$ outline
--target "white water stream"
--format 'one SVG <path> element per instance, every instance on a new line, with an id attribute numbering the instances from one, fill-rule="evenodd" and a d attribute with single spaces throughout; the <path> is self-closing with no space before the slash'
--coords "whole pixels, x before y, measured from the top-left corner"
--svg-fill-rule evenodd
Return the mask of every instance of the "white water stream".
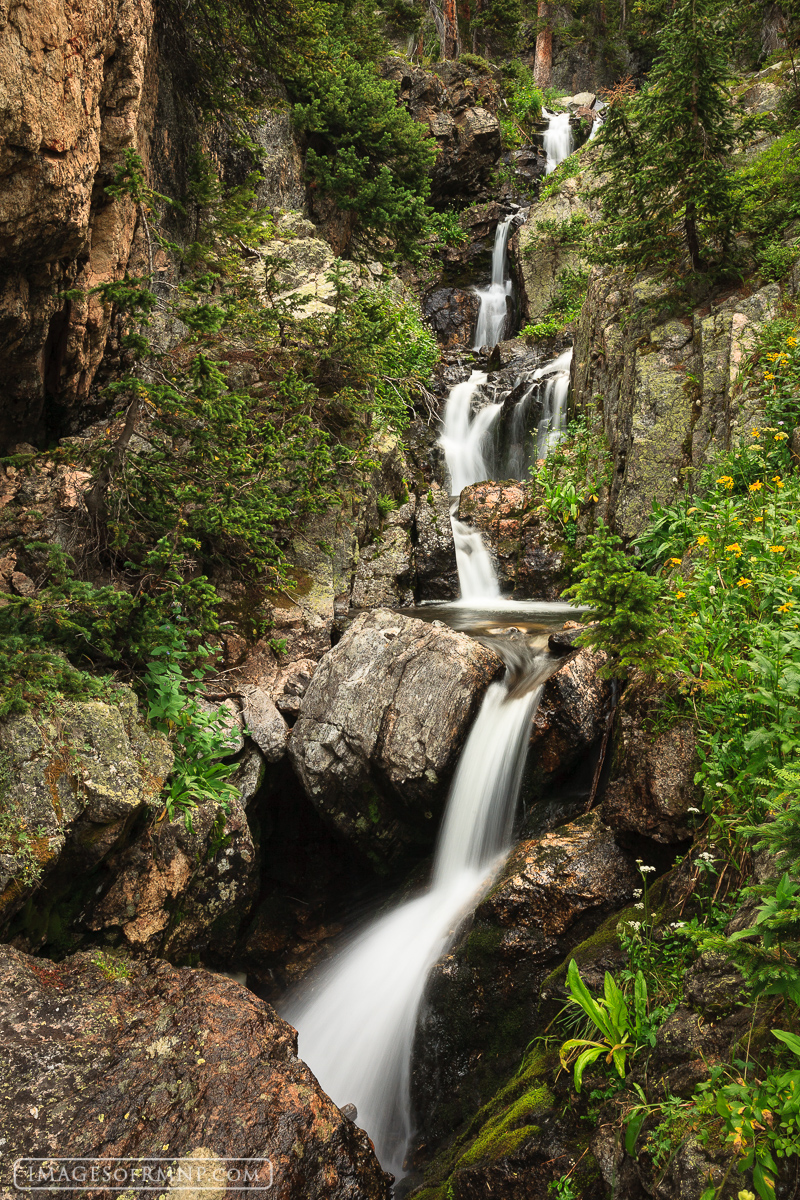
<path id="1" fill-rule="evenodd" d="M 413 1130 L 410 1100 L 410 1066 L 417 1016 L 430 970 L 452 942 L 460 923 L 492 881 L 510 847 L 510 835 L 532 720 L 543 689 L 533 682 L 530 691 L 510 698 L 504 683 L 491 684 L 471 730 L 454 779 L 436 854 L 431 889 L 370 923 L 318 978 L 312 995 L 298 998 L 283 1014 L 300 1032 L 300 1050 L 324 1089 L 339 1104 L 354 1103 L 358 1111 L 357 1123 L 368 1131 L 382 1166 L 401 1178 L 406 1150 Z"/>
<path id="2" fill-rule="evenodd" d="M 508 303 L 508 298 L 511 293 L 511 280 L 506 278 L 506 263 L 508 239 L 513 216 L 509 215 L 498 223 L 492 257 L 492 271 L 490 287 L 483 289 L 476 289 L 479 299 L 480 305 L 473 348 L 478 349 L 485 345 L 494 346 L 501 340 L 506 322 Z"/>
<path id="3" fill-rule="evenodd" d="M 571 153 L 573 148 L 572 131 L 570 124 L 570 112 L 550 115 L 548 112 L 549 124 L 548 129 L 545 133 L 543 139 L 544 149 L 547 155 L 546 174 L 552 173 L 560 163 L 566 159 Z"/>
<path id="4" fill-rule="evenodd" d="M 509 655 L 506 679 L 490 686 L 471 729 L 453 781 L 438 841 L 429 890 L 367 923 L 314 979 L 289 1001 L 283 1014 L 299 1031 L 299 1051 L 335 1104 L 356 1104 L 358 1124 L 368 1131 L 383 1167 L 401 1178 L 413 1127 L 410 1097 L 411 1058 L 418 1015 L 429 973 L 454 940 L 460 924 L 493 881 L 510 848 L 513 820 L 528 746 L 530 726 L 553 662 L 545 654 L 538 657 L 528 650 L 521 670 L 518 647 Z M 490 434 L 503 405 L 489 403 L 473 414 L 473 401 L 488 375 L 474 371 L 468 380 L 451 389 L 441 435 L 455 501 L 464 487 L 487 478 Z M 480 533 L 451 516 L 463 603 L 524 610 L 524 605 L 501 599 L 493 565 Z M 491 286 L 478 292 L 481 301 L 475 345 L 496 344 L 504 330 L 510 284 L 505 281 L 506 249 L 511 217 L 499 224 L 495 242 Z M 544 379 L 544 414 L 538 430 L 538 450 L 544 454 L 563 431 L 571 351 L 537 370 L 531 392 Z M 572 142 L 568 123 L 555 116 L 545 140 L 549 155 L 567 157 Z"/>

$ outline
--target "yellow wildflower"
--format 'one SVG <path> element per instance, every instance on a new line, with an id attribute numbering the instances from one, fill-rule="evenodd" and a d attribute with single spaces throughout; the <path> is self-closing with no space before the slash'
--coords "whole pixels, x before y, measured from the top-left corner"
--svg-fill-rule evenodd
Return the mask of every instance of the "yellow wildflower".
<path id="1" fill-rule="evenodd" d="M 702 535 L 698 537 L 697 544 L 698 546 L 702 546 L 708 543 L 709 539 L 706 535 Z"/>
<path id="2" fill-rule="evenodd" d="M 733 478 L 727 475 L 723 475 L 722 477 L 718 478 L 716 482 L 723 485 L 727 490 L 731 490 L 733 488 L 734 484 Z"/>
<path id="3" fill-rule="evenodd" d="M 793 602 L 789 601 L 778 608 L 778 612 L 784 613 L 789 612 L 793 606 Z"/>
<path id="4" fill-rule="evenodd" d="M 675 594 L 675 599 L 680 599 L 685 598 L 685 592 L 681 591 L 677 591 Z"/>
<path id="5" fill-rule="evenodd" d="M 771 553 L 782 553 L 786 551 L 786 547 L 782 545 L 776 545 L 769 548 Z"/>
<path id="6" fill-rule="evenodd" d="M 669 559 L 669 563 L 672 565 L 680 566 L 682 560 L 679 558 L 673 557 Z"/>
<path id="7" fill-rule="evenodd" d="M 751 432 L 751 436 L 757 438 L 760 436 L 760 431 L 757 429 L 752 429 Z"/>
<path id="8" fill-rule="evenodd" d="M 755 523 L 759 523 L 763 522 L 764 518 L 763 515 L 761 516 L 754 516 L 754 518 L 753 519 Z"/>
<path id="9" fill-rule="evenodd" d="M 776 483 L 781 481 L 781 477 L 780 475 L 776 475 L 776 476 L 771 477 L 771 481 Z"/>
<path id="10" fill-rule="evenodd" d="M 791 336 L 786 338 L 786 344 L 793 347 L 797 345 L 797 338 Z"/>
<path id="11" fill-rule="evenodd" d="M 762 489 L 762 485 L 761 481 L 756 481 L 749 486 L 749 492 L 755 492 Z"/>
<path id="12" fill-rule="evenodd" d="M 724 548 L 726 553 L 735 553 L 736 555 L 741 556 L 742 552 L 740 545 L 738 543 L 734 543 Z"/>
<path id="13" fill-rule="evenodd" d="M 769 372 L 765 372 L 764 375 L 764 379 L 766 380 L 770 380 L 770 381 L 775 379 L 775 375 L 773 373 Z"/>
<path id="14" fill-rule="evenodd" d="M 774 440 L 778 441 L 787 440 L 788 438 L 788 434 L 784 432 L 780 432 L 774 435 Z"/>
<path id="15" fill-rule="evenodd" d="M 748 587 L 752 584 L 752 580 L 743 576 L 737 581 L 737 587 Z"/>

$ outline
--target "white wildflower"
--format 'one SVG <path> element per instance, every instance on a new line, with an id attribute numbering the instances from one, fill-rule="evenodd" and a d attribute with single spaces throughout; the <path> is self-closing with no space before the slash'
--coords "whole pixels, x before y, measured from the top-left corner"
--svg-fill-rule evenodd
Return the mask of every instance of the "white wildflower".
<path id="1" fill-rule="evenodd" d="M 669 923 L 672 929 L 679 929 L 685 927 L 686 923 L 682 921 L 677 921 Z"/>
<path id="2" fill-rule="evenodd" d="M 634 931 L 637 931 L 641 929 L 641 922 L 635 921 L 630 921 L 629 924 L 629 928 Z"/>
<path id="3" fill-rule="evenodd" d="M 640 873 L 645 874 L 655 872 L 656 869 L 655 866 L 647 865 L 643 865 L 639 867 Z"/>
<path id="4" fill-rule="evenodd" d="M 697 807 L 691 806 L 687 809 L 688 814 L 689 813 L 696 814 L 700 814 L 700 811 Z"/>
<path id="5" fill-rule="evenodd" d="M 642 894 L 642 889 L 637 889 L 633 891 L 633 897 L 637 900 L 641 898 Z"/>
<path id="6" fill-rule="evenodd" d="M 633 907 L 637 910 L 644 910 L 645 906 L 643 903 L 636 903 Z"/>

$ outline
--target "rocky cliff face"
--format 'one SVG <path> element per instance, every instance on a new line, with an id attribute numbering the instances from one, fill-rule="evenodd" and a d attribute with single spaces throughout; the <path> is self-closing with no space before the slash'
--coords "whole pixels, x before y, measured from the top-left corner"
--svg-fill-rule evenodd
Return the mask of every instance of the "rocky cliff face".
<path id="1" fill-rule="evenodd" d="M 133 247 L 139 213 L 131 199 L 114 203 L 104 190 L 128 150 L 138 151 L 147 160 L 156 95 L 153 49 L 153 7 L 150 0 L 43 0 L 35 5 L 12 3 L 0 11 L 0 245 L 4 262 L 0 279 L 0 334 L 6 348 L 4 359 L 7 398 L 0 422 L 0 443 L 6 447 L 60 427 L 64 411 L 85 405 L 108 339 L 111 309 L 91 290 L 120 278 L 143 246 Z"/>

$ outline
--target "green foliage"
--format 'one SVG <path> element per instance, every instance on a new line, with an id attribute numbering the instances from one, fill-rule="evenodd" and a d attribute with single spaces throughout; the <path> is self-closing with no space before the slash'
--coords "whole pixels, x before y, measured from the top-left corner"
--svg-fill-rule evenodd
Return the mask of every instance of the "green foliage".
<path id="1" fill-rule="evenodd" d="M 781 135 L 751 162 L 739 168 L 734 175 L 735 192 L 741 208 L 741 226 L 755 242 L 759 264 L 768 277 L 783 278 L 782 269 L 791 250 L 781 246 L 780 238 L 793 222 L 800 218 L 800 131 L 792 129 Z"/>
<path id="2" fill-rule="evenodd" d="M 591 143 L 586 142 L 583 146 L 579 147 L 550 174 L 540 192 L 540 200 L 544 201 L 558 195 L 564 182 L 579 175 L 586 168 L 582 158 Z"/>
<path id="3" fill-rule="evenodd" d="M 580 642 L 605 651 L 610 658 L 602 673 L 624 678 L 630 669 L 636 668 L 646 673 L 662 672 L 667 665 L 659 604 L 664 591 L 662 583 L 638 570 L 625 555 L 620 538 L 601 521 L 596 531 L 588 537 L 586 549 L 576 569 L 578 581 L 563 594 L 581 606 L 587 606 L 587 618 L 596 623 L 581 636 Z"/>
<path id="4" fill-rule="evenodd" d="M 500 112 L 499 117 L 504 145 L 510 148 L 523 145 L 531 140 L 535 123 L 541 120 L 544 97 L 540 88 L 536 85 L 530 67 L 518 60 L 514 60 L 503 66 L 504 88 L 504 111 Z"/>
<path id="5" fill-rule="evenodd" d="M 430 188 L 430 172 L 436 156 L 436 143 L 424 135 L 423 129 L 397 101 L 397 86 L 379 78 L 374 64 L 357 60 L 344 37 L 332 40 L 327 48 L 334 69 L 326 68 L 324 59 L 299 71 L 290 81 L 295 125 L 307 140 L 306 171 L 311 184 L 332 197 L 341 210 L 356 212 L 363 226 L 393 237 L 410 254 L 429 220 L 426 201 Z"/>
<path id="6" fill-rule="evenodd" d="M 129 979 L 132 973 L 129 961 L 119 953 L 107 951 L 98 951 L 93 956 L 91 961 L 99 969 L 106 979 L 113 981 L 120 981 Z"/>
<path id="7" fill-rule="evenodd" d="M 14 877 L 19 887 L 27 888 L 38 882 L 42 874 L 42 869 L 36 850 L 36 844 L 25 824 L 20 813 L 16 811 L 10 795 L 11 775 L 11 764 L 8 756 L 4 751 L 0 751 L 0 855 L 13 860 L 15 864 Z"/>
<path id="8" fill-rule="evenodd" d="M 574 1062 L 574 1079 L 576 1091 L 580 1092 L 585 1068 L 604 1055 L 607 1066 L 612 1064 L 621 1078 L 625 1076 L 627 1059 L 635 1053 L 640 1041 L 647 1012 L 647 987 L 642 973 L 638 972 L 634 981 L 633 1009 L 631 1009 L 623 993 L 609 972 L 605 974 L 604 997 L 593 998 L 582 979 L 575 960 L 571 959 L 568 966 L 566 984 L 570 997 L 569 1002 L 579 1007 L 584 1012 L 602 1040 L 598 1041 L 585 1038 L 571 1038 L 564 1042 L 560 1051 L 561 1064 L 565 1067 L 575 1051 L 580 1051 Z"/>
<path id="9" fill-rule="evenodd" d="M 205 671 L 199 668 L 186 671 L 186 664 L 199 655 L 208 655 L 212 652 L 202 645 L 190 654 L 179 626 L 169 623 L 161 628 L 162 642 L 152 648 L 152 658 L 142 677 L 148 706 L 147 715 L 152 726 L 170 737 L 175 755 L 175 762 L 165 796 L 166 813 L 170 821 L 182 815 L 187 828 L 191 829 L 191 813 L 198 805 L 211 800 L 226 814 L 237 795 L 236 789 L 228 780 L 235 767 L 220 760 L 232 753 L 231 735 L 220 710 L 206 712 L 199 703 Z"/>
<path id="10" fill-rule="evenodd" d="M 495 54 L 506 56 L 517 48 L 522 17 L 522 7 L 521 0 L 483 0 L 482 4 L 474 6 L 470 29 L 473 39 L 473 47 L 488 45 Z"/>
<path id="11" fill-rule="evenodd" d="M 637 267 L 677 268 L 687 251 L 694 271 L 706 270 L 728 255 L 739 220 L 739 204 L 733 189 L 728 159 L 735 138 L 728 89 L 727 44 L 710 0 L 681 0 L 660 33 L 659 52 L 646 86 L 638 97 L 624 84 L 612 93 L 600 139 L 601 153 L 599 168 L 610 176 L 600 189 L 605 216 L 596 251 L 602 260 Z"/>
<path id="12" fill-rule="evenodd" d="M 716 1110 L 722 1119 L 727 1141 L 732 1143 L 741 1156 L 739 1170 L 752 1170 L 754 1186 L 761 1200 L 774 1200 L 779 1160 L 800 1154 L 800 1064 L 788 1070 L 768 1069 L 761 1081 L 744 1078 L 721 1087 L 714 1094 Z M 772 1035 L 800 1059 L 800 1036 L 776 1028 Z"/>
<path id="13" fill-rule="evenodd" d="M 429 219 L 429 228 L 433 236 L 435 246 L 460 246 L 469 241 L 469 235 L 462 225 L 459 213 L 452 210 L 446 210 L 432 213 Z"/>

